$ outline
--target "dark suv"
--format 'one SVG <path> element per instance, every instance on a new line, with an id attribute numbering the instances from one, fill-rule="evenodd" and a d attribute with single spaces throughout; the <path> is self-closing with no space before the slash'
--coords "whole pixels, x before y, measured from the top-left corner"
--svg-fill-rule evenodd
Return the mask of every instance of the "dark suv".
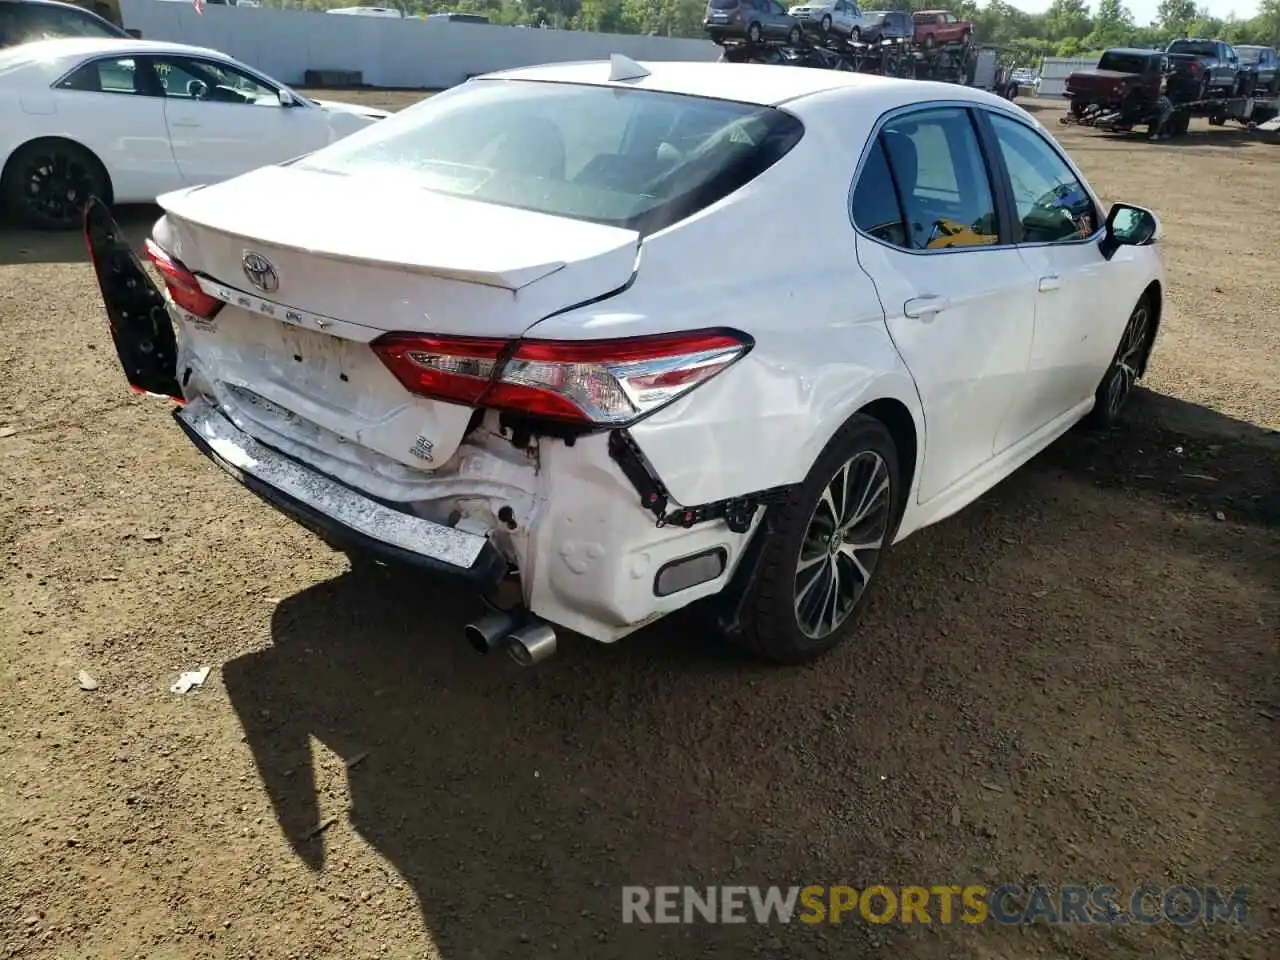
<path id="1" fill-rule="evenodd" d="M 802 27 L 799 19 L 791 16 L 778 0 L 708 0 L 704 22 L 704 27 L 712 40 L 718 44 L 730 39 L 744 39 L 752 43 L 758 43 L 764 40 L 784 40 L 793 45 L 799 44 L 802 37 Z"/>
<path id="2" fill-rule="evenodd" d="M 872 11 L 864 14 L 857 28 L 861 40 L 866 43 L 878 43 L 884 40 L 909 39 L 914 36 L 915 28 L 910 12 L 895 9 L 894 11 Z"/>
<path id="3" fill-rule="evenodd" d="M 49 0 L 0 0 L 0 49 L 36 40 L 67 37 L 110 38 L 129 39 L 134 35 L 81 7 Z"/>
<path id="4" fill-rule="evenodd" d="M 1240 60 L 1240 90 L 1243 94 L 1274 97 L 1280 93 L 1280 59 L 1275 48 L 1255 45 L 1240 45 L 1235 48 Z"/>

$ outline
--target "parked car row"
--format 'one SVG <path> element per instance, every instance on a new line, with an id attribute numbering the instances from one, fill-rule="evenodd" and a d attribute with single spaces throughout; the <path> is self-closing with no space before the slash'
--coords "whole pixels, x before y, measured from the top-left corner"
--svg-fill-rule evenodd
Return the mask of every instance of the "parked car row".
<path id="1" fill-rule="evenodd" d="M 796 45 L 805 30 L 840 37 L 856 43 L 877 43 L 887 40 L 909 40 L 927 49 L 948 44 L 968 42 L 973 32 L 973 25 L 944 10 L 907 11 L 895 10 L 863 10 L 855 0 L 815 0 L 786 8 L 776 0 L 709 0 L 703 25 L 714 41 L 744 40 L 754 43 L 779 39 Z"/>
<path id="2" fill-rule="evenodd" d="M 1166 49 L 1170 86 L 1182 88 L 1190 99 L 1207 99 L 1215 95 L 1229 96 L 1263 94 L 1274 96 L 1280 93 L 1280 76 L 1277 71 L 1277 52 L 1274 48 L 1250 45 L 1237 47 L 1218 39 L 1185 38 L 1172 41 Z"/>

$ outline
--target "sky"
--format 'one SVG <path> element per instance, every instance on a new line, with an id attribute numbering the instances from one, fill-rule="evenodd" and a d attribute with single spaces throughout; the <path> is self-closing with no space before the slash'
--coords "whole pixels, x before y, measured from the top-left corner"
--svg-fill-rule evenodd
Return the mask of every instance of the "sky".
<path id="1" fill-rule="evenodd" d="M 1248 19 L 1257 14 L 1257 0 L 1198 0 L 1197 6 L 1206 7 L 1212 16 L 1224 18 L 1233 13 L 1238 19 Z M 1160 0 L 1121 0 L 1132 11 L 1136 24 L 1143 25 L 1153 22 Z M 1048 9 L 1053 0 L 1009 0 L 1011 5 L 1030 13 L 1040 13 Z M 1092 0 L 1088 3 L 1092 9 L 1096 4 L 1096 0 Z"/>

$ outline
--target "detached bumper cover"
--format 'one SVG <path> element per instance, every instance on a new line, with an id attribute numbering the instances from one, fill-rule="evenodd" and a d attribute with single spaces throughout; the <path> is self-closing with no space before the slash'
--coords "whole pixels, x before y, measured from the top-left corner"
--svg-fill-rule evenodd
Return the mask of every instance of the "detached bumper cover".
<path id="1" fill-rule="evenodd" d="M 483 590 L 494 585 L 506 574 L 507 562 L 487 538 L 446 526 L 391 508 L 304 466 L 258 442 L 237 427 L 208 402 L 199 399 L 175 411 L 175 419 L 201 452 L 264 500 L 329 541 L 346 543 L 392 562 L 403 563 L 440 574 L 467 579 Z"/>

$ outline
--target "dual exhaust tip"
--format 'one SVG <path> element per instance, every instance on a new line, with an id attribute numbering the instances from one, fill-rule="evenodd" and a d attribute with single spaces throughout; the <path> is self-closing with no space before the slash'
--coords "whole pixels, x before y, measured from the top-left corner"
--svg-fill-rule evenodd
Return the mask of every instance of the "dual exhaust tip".
<path id="1" fill-rule="evenodd" d="M 473 623 L 466 625 L 464 631 L 468 641 L 477 652 L 488 655 L 501 647 L 521 666 L 531 666 L 546 660 L 556 652 L 556 634 L 552 626 L 522 610 L 514 613 L 495 611 Z"/>

